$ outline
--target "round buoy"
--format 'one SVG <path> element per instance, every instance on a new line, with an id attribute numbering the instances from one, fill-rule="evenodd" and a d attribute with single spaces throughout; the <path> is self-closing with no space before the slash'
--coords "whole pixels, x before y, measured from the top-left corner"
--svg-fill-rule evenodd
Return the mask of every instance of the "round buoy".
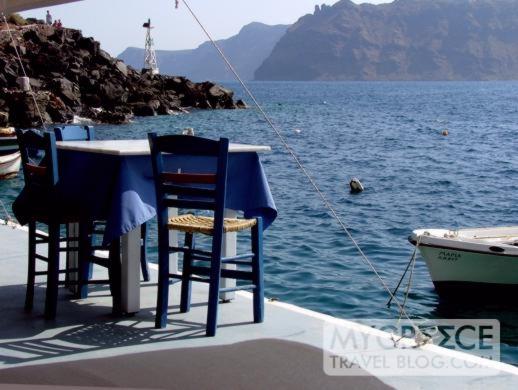
<path id="1" fill-rule="evenodd" d="M 363 192 L 364 191 L 364 187 L 363 185 L 358 178 L 355 177 L 350 180 L 350 192 L 354 194 Z"/>
<path id="2" fill-rule="evenodd" d="M 182 132 L 183 135 L 193 136 L 195 135 L 194 130 L 195 129 L 188 127 L 190 128 L 185 128 Z"/>
<path id="3" fill-rule="evenodd" d="M 444 136 L 448 136 L 449 134 L 448 130 L 446 129 L 442 131 L 442 135 Z"/>

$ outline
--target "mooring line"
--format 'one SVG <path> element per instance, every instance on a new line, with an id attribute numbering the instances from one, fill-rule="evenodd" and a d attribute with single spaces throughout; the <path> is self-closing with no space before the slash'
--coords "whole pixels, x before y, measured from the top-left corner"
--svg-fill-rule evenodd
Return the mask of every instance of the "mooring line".
<path id="1" fill-rule="evenodd" d="M 269 116 L 265 111 L 257 100 L 255 96 L 247 86 L 215 40 L 190 6 L 187 0 L 181 0 L 184 4 L 189 12 L 200 27 L 219 54 L 229 69 L 231 71 L 270 127 L 274 131 L 284 147 L 291 156 L 299 168 L 309 181 L 311 185 L 317 193 L 325 206 L 351 241 L 363 260 L 370 268 L 392 300 L 398 307 L 400 314 L 404 316 L 413 325 L 420 340 L 425 337 L 406 312 L 404 305 L 402 305 L 383 279 L 372 262 L 368 258 L 350 232 L 333 206 L 299 158 L 295 152 L 289 145 L 285 138 Z"/>

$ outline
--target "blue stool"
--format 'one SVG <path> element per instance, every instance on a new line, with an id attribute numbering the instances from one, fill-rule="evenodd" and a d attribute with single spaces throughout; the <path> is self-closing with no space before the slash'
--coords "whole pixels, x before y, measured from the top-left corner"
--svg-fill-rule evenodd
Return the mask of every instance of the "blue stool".
<path id="1" fill-rule="evenodd" d="M 154 132 L 148 135 L 150 145 L 157 200 L 158 237 L 159 241 L 159 272 L 157 310 L 155 322 L 156 328 L 164 328 L 167 323 L 169 279 L 181 279 L 181 312 L 190 311 L 191 281 L 204 282 L 209 284 L 209 291 L 206 336 L 212 336 L 216 334 L 219 297 L 219 293 L 241 290 L 253 290 L 253 315 L 255 323 L 263 322 L 264 314 L 264 296 L 262 238 L 263 227 L 261 218 L 251 219 L 224 219 L 229 139 L 224 138 L 216 141 L 191 136 L 173 135 L 158 137 Z M 179 173 L 169 172 L 164 169 L 163 154 L 216 158 L 215 173 L 203 173 L 199 172 Z M 222 242 L 224 233 L 247 230 L 251 230 L 251 252 L 232 257 L 222 257 Z M 214 217 L 199 216 L 188 214 L 168 219 L 168 208 L 187 209 L 211 211 Z M 169 270 L 169 253 L 183 253 L 183 270 L 181 275 L 171 274 Z M 195 248 L 194 236 L 197 232 L 212 237 L 211 252 Z M 185 232 L 185 245 L 181 247 L 169 247 L 169 230 Z M 221 277 L 245 281 L 245 284 L 230 288 L 220 288 Z M 241 267 L 237 270 L 222 269 L 222 264 L 234 264 Z"/>

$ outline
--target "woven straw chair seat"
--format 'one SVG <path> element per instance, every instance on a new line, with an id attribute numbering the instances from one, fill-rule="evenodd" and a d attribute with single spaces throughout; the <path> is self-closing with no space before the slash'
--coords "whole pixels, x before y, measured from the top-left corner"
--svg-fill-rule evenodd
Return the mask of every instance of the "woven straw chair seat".
<path id="1" fill-rule="evenodd" d="M 213 228 L 214 220 L 212 217 L 196 216 L 191 214 L 187 214 L 170 218 L 168 222 L 168 226 L 170 230 L 176 230 L 188 233 L 200 233 L 208 235 L 213 235 Z M 246 219 L 224 218 L 224 233 L 236 232 L 248 229 L 256 225 L 256 219 Z"/>

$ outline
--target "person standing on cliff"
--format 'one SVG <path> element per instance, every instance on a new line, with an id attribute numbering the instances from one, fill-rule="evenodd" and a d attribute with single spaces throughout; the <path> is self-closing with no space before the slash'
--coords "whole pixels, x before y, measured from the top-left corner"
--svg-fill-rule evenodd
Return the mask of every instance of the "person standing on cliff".
<path id="1" fill-rule="evenodd" d="M 49 10 L 47 10 L 46 19 L 46 24 L 48 25 L 52 25 L 53 20 Z"/>

